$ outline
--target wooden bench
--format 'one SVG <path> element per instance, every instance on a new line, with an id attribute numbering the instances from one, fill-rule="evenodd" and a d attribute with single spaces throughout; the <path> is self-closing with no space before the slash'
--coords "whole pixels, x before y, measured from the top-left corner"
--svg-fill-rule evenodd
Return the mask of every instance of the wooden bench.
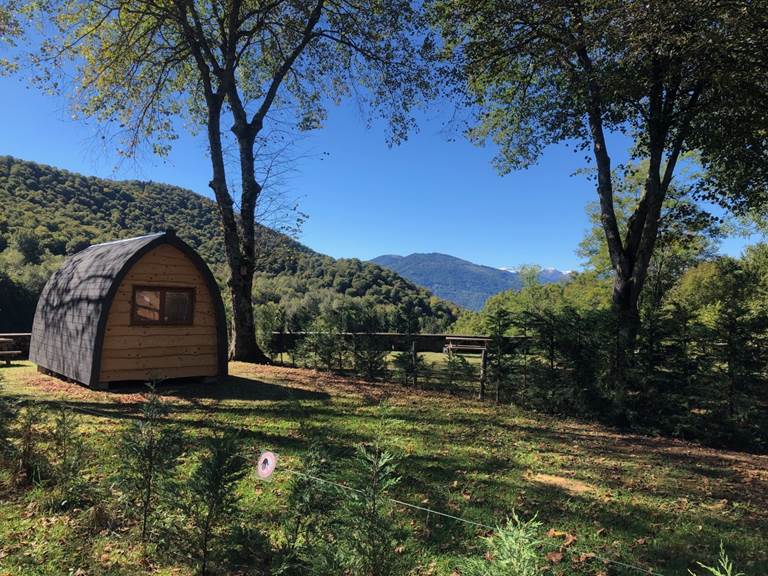
<path id="1" fill-rule="evenodd" d="M 454 353 L 479 354 L 483 354 L 487 349 L 491 338 L 481 337 L 461 337 L 447 336 L 445 345 L 443 351 L 451 356 Z"/>
<path id="2" fill-rule="evenodd" d="M 11 358 L 16 357 L 22 355 L 22 351 L 18 350 L 2 350 L 0 353 L 0 359 L 4 359 L 6 366 L 11 366 Z"/>
<path id="3" fill-rule="evenodd" d="M 14 340 L 10 338 L 0 338 L 0 358 L 5 360 L 6 366 L 10 366 L 12 358 L 22 355 L 22 350 L 13 350 L 9 349 L 14 345 Z"/>

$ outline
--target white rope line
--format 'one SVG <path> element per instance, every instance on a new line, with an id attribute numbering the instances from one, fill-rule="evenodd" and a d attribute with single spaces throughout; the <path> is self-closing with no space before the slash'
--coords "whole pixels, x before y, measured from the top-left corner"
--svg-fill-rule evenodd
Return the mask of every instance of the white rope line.
<path id="1" fill-rule="evenodd" d="M 495 531 L 499 528 L 484 523 L 478 522 L 393 498 L 387 497 L 386 499 L 398 505 L 448 518 L 459 522 L 493 531 Z M 280 471 L 300 476 L 322 483 L 360 494 L 365 494 L 362 490 L 346 485 L 323 478 L 311 475 L 291 469 L 285 468 Z M 613 564 L 644 573 L 653 576 L 664 576 L 664 575 L 649 569 L 615 560 L 604 558 L 590 552 L 595 559 L 605 563 Z M 61 407 L 86 414 L 116 419 L 117 415 L 95 409 L 90 409 L 69 405 L 64 402 L 54 400 L 52 403 L 56 403 Z"/>
<path id="2" fill-rule="evenodd" d="M 387 497 L 386 499 L 396 504 L 410 508 L 445 517 L 471 525 L 491 530 L 496 530 L 495 527 L 456 516 L 443 512 L 406 502 L 392 498 Z M 352 491 L 361 494 L 365 494 L 362 490 L 325 479 L 317 477 L 290 469 L 283 469 L 282 471 L 304 477 L 327 484 L 335 486 L 345 490 Z"/>
<path id="3" fill-rule="evenodd" d="M 396 504 L 421 511 L 452 519 L 459 522 L 495 531 L 499 528 L 490 525 L 470 520 L 443 512 L 399 500 L 394 498 L 386 497 L 386 499 Z M 359 489 L 336 482 L 323 478 L 311 475 L 291 469 L 282 469 L 283 472 L 300 476 L 329 485 L 360 494 L 364 494 L 364 491 Z M 590 552 L 596 560 L 621 566 L 654 576 L 664 576 L 661 574 L 649 569 L 615 560 L 604 558 Z"/>

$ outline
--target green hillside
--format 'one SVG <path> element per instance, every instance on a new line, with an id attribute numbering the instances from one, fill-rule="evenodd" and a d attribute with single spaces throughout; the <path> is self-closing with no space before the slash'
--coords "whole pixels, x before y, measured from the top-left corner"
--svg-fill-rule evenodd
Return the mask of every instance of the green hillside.
<path id="1" fill-rule="evenodd" d="M 226 275 L 222 238 L 215 203 L 188 190 L 165 184 L 135 181 L 116 181 L 80 175 L 56 168 L 5 156 L 0 158 L 0 258 L 0 332 L 30 329 L 37 296 L 51 272 L 57 268 L 64 257 L 94 243 L 171 229 L 200 252 L 223 283 Z M 273 303 L 292 310 L 305 306 L 307 299 L 341 300 L 384 311 L 385 328 L 392 328 L 400 308 L 422 319 L 420 328 L 439 329 L 451 323 L 456 317 L 456 309 L 387 269 L 354 259 L 337 260 L 317 253 L 286 236 L 262 226 L 259 230 L 255 299 L 258 304 Z M 301 317 L 312 316 L 312 309 Z"/>

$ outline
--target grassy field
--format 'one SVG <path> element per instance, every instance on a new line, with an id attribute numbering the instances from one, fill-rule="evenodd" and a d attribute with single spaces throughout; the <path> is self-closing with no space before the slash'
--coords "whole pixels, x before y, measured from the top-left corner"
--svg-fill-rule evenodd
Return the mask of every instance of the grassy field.
<path id="1" fill-rule="evenodd" d="M 591 557 L 632 564 L 666 575 L 687 575 L 696 560 L 714 564 L 721 540 L 740 571 L 749 576 L 768 575 L 768 457 L 709 449 L 669 439 L 623 435 L 596 425 L 520 412 L 516 409 L 383 384 L 373 385 L 304 370 L 232 363 L 230 380 L 221 385 L 186 384 L 159 388 L 172 407 L 171 417 L 196 437 L 212 429 L 240 429 L 254 452 L 270 448 L 281 456 L 274 482 L 260 482 L 252 474 L 243 483 L 243 504 L 255 520 L 275 539 L 279 538 L 279 521 L 285 509 L 285 487 L 290 469 L 300 467 L 306 445 L 298 431 L 302 419 L 323 427 L 336 456 L 329 478 L 341 482 L 353 447 L 385 429 L 382 442 L 402 458 L 396 498 L 485 524 L 501 524 L 514 509 L 522 518 L 539 517 L 548 543 L 541 553 L 558 550 L 548 558 L 550 575 L 638 575 L 642 572 Z M 0 575 L 63 574 L 189 574 L 185 560 L 146 563 L 140 570 L 135 526 L 87 531 L 88 509 L 51 514 L 36 504 L 39 492 L 7 491 L 0 501 Z M 80 427 L 95 455 L 87 475 L 92 482 L 103 482 L 115 465 L 112 443 L 116 431 L 137 414 L 142 395 L 136 387 L 101 393 L 39 375 L 28 362 L 0 369 L 6 395 L 55 407 L 63 401 L 80 412 Z M 488 530 L 398 506 L 399 520 L 412 531 L 422 551 L 416 574 L 458 576 L 457 564 L 462 557 L 482 553 L 480 538 Z"/>

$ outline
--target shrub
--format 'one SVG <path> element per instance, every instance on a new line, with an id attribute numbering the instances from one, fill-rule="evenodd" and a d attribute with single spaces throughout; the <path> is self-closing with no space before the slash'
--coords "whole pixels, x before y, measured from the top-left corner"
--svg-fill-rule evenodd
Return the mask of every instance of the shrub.
<path id="1" fill-rule="evenodd" d="M 521 521 L 513 511 L 512 517 L 504 527 L 498 528 L 494 534 L 483 539 L 485 544 L 485 552 L 483 557 L 467 559 L 461 567 L 461 575 L 466 576 L 539 576 L 543 571 L 541 547 L 545 541 L 540 537 L 541 529 L 541 523 L 534 518 L 526 522 Z"/>
<path id="2" fill-rule="evenodd" d="M 288 484 L 287 508 L 288 514 L 283 523 L 285 544 L 280 551 L 275 574 L 284 575 L 299 575 L 309 573 L 327 573 L 320 566 L 324 563 L 318 559 L 326 558 L 325 552 L 329 546 L 328 535 L 333 533 L 336 520 L 330 512 L 337 509 L 339 500 L 337 489 L 331 485 L 317 481 L 309 477 L 327 477 L 330 457 L 318 434 L 309 431 L 302 422 L 302 436 L 312 435 L 311 442 L 303 463 L 302 473 L 293 475 Z"/>
<path id="3" fill-rule="evenodd" d="M 91 500 L 91 486 L 83 477 L 82 471 L 85 457 L 85 445 L 78 431 L 78 420 L 70 409 L 62 407 L 56 415 L 53 432 L 54 461 L 52 465 L 52 472 L 57 486 L 52 492 L 49 501 L 57 507 L 70 507 L 82 504 Z"/>
<path id="4" fill-rule="evenodd" d="M 355 368 L 356 373 L 362 376 L 367 380 L 372 381 L 384 376 L 386 373 L 388 351 L 384 349 L 379 338 L 374 334 L 355 334 L 354 339 L 353 355 Z"/>
<path id="5" fill-rule="evenodd" d="M 274 333 L 283 333 L 285 329 L 286 318 L 285 317 L 285 310 L 278 304 L 274 302 L 268 302 L 264 304 L 254 306 L 254 322 L 256 326 L 256 331 L 257 341 L 261 349 L 271 356 L 273 359 L 277 351 L 274 346 L 275 342 L 273 337 Z"/>
<path id="6" fill-rule="evenodd" d="M 420 377 L 427 372 L 427 366 L 422 355 L 418 354 L 413 347 L 410 351 L 405 351 L 397 353 L 394 358 L 393 363 L 394 368 L 397 378 L 401 383 L 406 385 L 410 384 L 417 385 Z"/>
<path id="7" fill-rule="evenodd" d="M 472 381 L 475 376 L 475 371 L 473 367 L 465 357 L 458 354 L 448 355 L 441 377 L 443 386 L 450 391 L 452 391 L 459 387 L 460 384 Z"/>
<path id="8" fill-rule="evenodd" d="M 341 333 L 335 324 L 321 316 L 314 320 L 310 326 L 308 332 L 301 345 L 302 348 L 298 355 L 304 358 L 306 364 L 312 368 L 326 371 L 343 370 L 346 351 L 346 346 Z"/>
<path id="9" fill-rule="evenodd" d="M 154 387 L 150 387 L 150 391 L 142 407 L 142 417 L 128 425 L 121 434 L 118 450 L 120 460 L 119 481 L 130 504 L 137 505 L 141 522 L 141 540 L 146 543 L 153 513 L 162 495 L 171 487 L 172 473 L 177 463 L 182 447 L 181 437 L 177 428 L 163 423 L 169 409 L 155 391 Z"/>
<path id="10" fill-rule="evenodd" d="M 699 562 L 698 565 L 709 574 L 712 576 L 745 576 L 742 572 L 735 572 L 734 565 L 727 555 L 721 541 L 720 550 L 717 566 L 707 566 Z M 689 573 L 693 576 L 697 576 L 697 574 L 689 570 Z"/>
<path id="11" fill-rule="evenodd" d="M 187 482 L 181 503 L 187 522 L 192 553 L 196 556 L 198 563 L 198 573 L 202 576 L 208 575 L 212 555 L 216 542 L 224 536 L 229 523 L 238 511 L 237 483 L 246 473 L 246 462 L 242 455 L 240 442 L 235 434 L 229 432 L 215 435 L 206 439 L 203 456 L 199 458 Z"/>
<path id="12" fill-rule="evenodd" d="M 0 375 L 0 464 L 6 463 L 10 461 L 14 452 L 14 447 L 11 438 L 11 424 L 15 418 L 16 414 L 15 406 L 6 396 L 2 394 L 3 390 L 3 382 L 2 375 Z"/>
<path id="13" fill-rule="evenodd" d="M 505 336 L 512 326 L 512 317 L 505 309 L 499 308 L 484 316 L 484 323 L 490 337 L 487 353 L 486 381 L 495 385 L 497 402 L 501 402 L 501 392 L 505 384 L 510 378 L 512 370 L 511 356 L 506 348 Z"/>
<path id="14" fill-rule="evenodd" d="M 404 553 L 403 536 L 393 520 L 393 511 L 388 495 L 401 479 L 397 474 L 397 459 L 377 444 L 369 446 L 358 446 L 353 464 L 356 491 L 344 500 L 341 511 L 337 559 L 351 576 L 386 576 L 407 574 L 411 562 L 409 556 Z"/>
<path id="15" fill-rule="evenodd" d="M 16 451 L 18 457 L 16 470 L 18 479 L 21 484 L 29 485 L 41 481 L 48 471 L 48 462 L 40 447 L 41 435 L 41 426 L 46 422 L 46 412 L 42 407 L 30 404 L 24 407 L 19 413 L 19 445 Z"/>

